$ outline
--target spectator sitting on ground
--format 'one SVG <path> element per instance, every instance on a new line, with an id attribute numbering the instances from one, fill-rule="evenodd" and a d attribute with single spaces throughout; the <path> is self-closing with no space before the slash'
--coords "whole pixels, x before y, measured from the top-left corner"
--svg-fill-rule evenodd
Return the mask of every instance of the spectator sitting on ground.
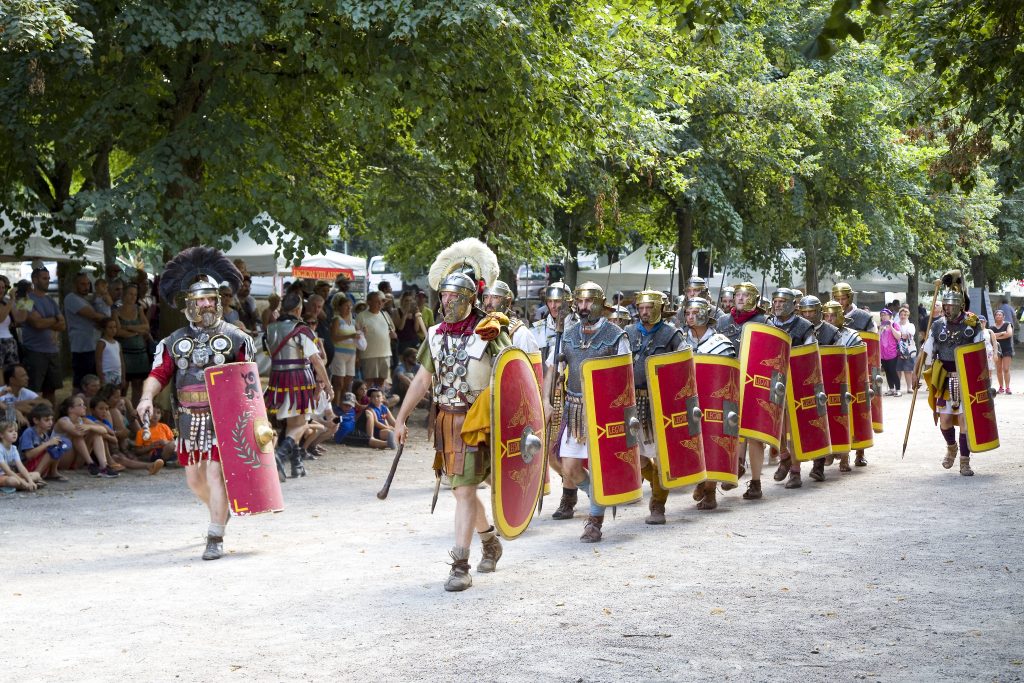
<path id="1" fill-rule="evenodd" d="M 356 430 L 356 414 L 355 409 L 356 399 L 354 394 L 350 392 L 345 392 L 342 398 L 339 411 L 339 421 L 337 429 L 334 436 L 334 441 L 339 444 L 346 443 L 346 439 L 352 435 Z"/>
<path id="2" fill-rule="evenodd" d="M 320 445 L 334 438 L 340 420 L 335 414 L 333 406 L 328 404 L 325 410 L 311 414 L 307 430 L 302 439 L 301 449 L 309 458 L 315 459 L 326 454 Z"/>
<path id="3" fill-rule="evenodd" d="M 154 406 L 151 419 L 149 439 L 145 438 L 144 429 L 140 429 L 136 432 L 134 444 L 135 454 L 145 462 L 155 463 L 158 459 L 168 463 L 175 462 L 177 458 L 176 454 L 174 436 L 173 432 L 169 426 L 161 421 L 162 411 L 158 406 Z"/>
<path id="4" fill-rule="evenodd" d="M 103 382 L 95 375 L 87 375 L 82 378 L 82 382 L 78 387 L 77 394 L 85 399 L 86 403 L 94 399 L 103 387 Z"/>
<path id="5" fill-rule="evenodd" d="M 396 447 L 394 436 L 395 421 L 391 412 L 385 404 L 383 392 L 378 388 L 371 388 L 368 393 L 370 404 L 364 412 L 366 423 L 366 432 L 369 437 L 370 446 L 379 449 Z"/>
<path id="6" fill-rule="evenodd" d="M 137 415 L 128 402 L 124 399 L 122 385 L 110 384 L 103 386 L 97 396 L 105 400 L 109 407 L 114 431 L 119 441 L 119 448 L 121 452 L 128 453 L 132 451 L 132 441 L 137 428 Z"/>
<path id="7" fill-rule="evenodd" d="M 125 454 L 121 449 L 121 442 L 114 428 L 109 405 L 103 397 L 97 396 L 90 402 L 90 412 L 87 419 L 106 428 L 103 438 L 107 449 L 108 458 L 123 468 L 135 470 L 142 469 L 147 469 L 150 475 L 156 474 L 165 464 L 161 458 L 149 463 L 143 463 Z"/>
<path id="8" fill-rule="evenodd" d="M 70 442 L 75 454 L 74 465 L 82 464 L 86 466 L 90 475 L 95 477 L 114 478 L 119 476 L 118 472 L 109 466 L 103 436 L 106 432 L 105 427 L 85 420 L 87 410 L 85 401 L 81 396 L 75 395 L 64 400 L 59 407 L 59 417 L 54 427 L 55 434 L 62 437 Z"/>
<path id="9" fill-rule="evenodd" d="M 47 400 L 42 398 L 35 392 L 27 388 L 29 379 L 26 368 L 21 365 L 10 365 L 4 368 L 4 376 L 7 380 L 7 384 L 0 387 L 0 401 L 9 406 L 5 413 L 0 415 L 0 419 L 14 421 L 23 426 L 28 426 L 27 414 L 37 405 L 51 405 Z"/>
<path id="10" fill-rule="evenodd" d="M 394 393 L 402 400 L 404 400 L 409 387 L 420 366 L 417 360 L 417 349 L 410 348 L 403 351 L 400 361 L 392 375 L 392 384 Z"/>
<path id="11" fill-rule="evenodd" d="M 48 404 L 41 404 L 34 407 L 28 414 L 30 425 L 22 434 L 19 443 L 19 448 L 27 468 L 31 471 L 37 472 L 46 480 L 64 482 L 69 480 L 58 471 L 60 466 L 69 467 L 73 464 L 74 456 L 71 443 L 53 433 L 54 419 L 54 412 Z"/>
<path id="12" fill-rule="evenodd" d="M 19 451 L 16 445 L 18 438 L 18 424 L 3 419 L 0 423 L 0 486 L 22 490 L 33 491 L 45 485 L 39 473 L 28 471 L 21 460 Z"/>

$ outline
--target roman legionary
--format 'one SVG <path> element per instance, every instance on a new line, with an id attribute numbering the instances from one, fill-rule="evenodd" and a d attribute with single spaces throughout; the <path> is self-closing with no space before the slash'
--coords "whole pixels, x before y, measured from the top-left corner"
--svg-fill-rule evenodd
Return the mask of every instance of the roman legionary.
<path id="1" fill-rule="evenodd" d="M 691 277 L 687 282 L 684 295 L 679 297 L 677 302 L 678 310 L 676 314 L 677 325 L 681 329 L 686 328 L 685 317 L 685 311 L 684 307 L 687 300 L 698 298 L 702 298 L 708 301 L 711 306 L 711 314 L 710 321 L 712 325 L 723 315 L 725 314 L 728 309 L 724 310 L 713 303 L 707 284 L 705 279 L 700 277 Z"/>
<path id="2" fill-rule="evenodd" d="M 561 435 L 562 419 L 562 408 L 564 404 L 564 378 L 560 375 L 552 379 L 550 393 L 543 397 L 555 408 L 548 414 L 547 431 L 547 456 L 549 467 L 562 479 L 563 491 L 559 505 L 552 515 L 552 519 L 561 520 L 573 518 L 578 496 L 575 484 L 563 475 L 561 462 L 558 452 L 558 441 Z M 548 313 L 545 318 L 533 324 L 532 330 L 543 357 L 546 359 L 561 342 L 560 329 L 562 334 L 578 321 L 571 309 L 572 293 L 564 283 L 559 281 L 543 289 L 543 296 Z M 550 371 L 545 364 L 545 376 Z"/>
<path id="3" fill-rule="evenodd" d="M 625 329 L 632 324 L 632 318 L 628 310 L 624 306 L 618 305 L 608 314 L 608 318 L 613 324 L 621 329 Z"/>
<path id="4" fill-rule="evenodd" d="M 956 349 L 961 346 L 977 343 L 981 338 L 980 322 L 977 315 L 965 309 L 968 302 L 963 292 L 960 271 L 951 271 L 943 276 L 944 288 L 940 295 L 943 317 L 933 321 L 929 337 L 922 349 L 927 355 L 924 377 L 928 385 L 930 406 L 938 416 L 940 431 L 945 441 L 947 450 L 941 466 L 949 470 L 954 464 L 959 448 L 961 476 L 974 476 L 970 464 L 970 451 L 964 405 L 967 401 L 972 388 L 961 386 L 961 379 L 957 370 Z M 958 425 L 960 429 L 959 439 L 955 431 Z"/>
<path id="5" fill-rule="evenodd" d="M 600 542 L 605 509 L 595 502 L 589 472 L 583 467 L 589 456 L 586 423 L 584 412 L 584 394 L 591 389 L 582 384 L 582 363 L 587 359 L 629 353 L 629 344 L 624 331 L 608 321 L 603 289 L 594 282 L 584 282 L 574 290 L 574 301 L 580 322 L 566 331 L 561 341 L 561 353 L 556 360 L 553 347 L 547 356 L 544 398 L 551 397 L 551 384 L 558 375 L 558 366 L 564 362 L 567 370 L 562 435 L 559 445 L 559 454 L 562 460 L 562 480 L 587 492 L 590 497 L 590 513 L 580 540 L 589 543 Z M 546 411 L 551 412 L 550 406 L 546 406 Z"/>
<path id="6" fill-rule="evenodd" d="M 284 295 L 281 306 L 282 316 L 266 328 L 264 343 L 271 357 L 271 369 L 264 397 L 268 413 L 284 423 L 284 435 L 278 445 L 276 453 L 279 469 L 283 469 L 283 462 L 287 459 L 291 465 L 292 478 L 306 475 L 299 446 L 311 418 L 315 413 L 320 395 L 325 393 L 329 401 L 333 396 L 331 383 L 313 330 L 300 319 L 303 306 L 302 295 L 293 289 Z"/>
<path id="7" fill-rule="evenodd" d="M 843 305 L 839 301 L 830 300 L 823 306 L 823 315 L 826 322 L 836 327 L 838 332 L 834 345 L 849 347 L 857 346 L 864 343 L 857 331 L 847 327 Z M 849 453 L 837 453 L 833 452 L 832 456 L 827 456 L 824 464 L 829 464 L 832 457 L 839 457 L 839 471 L 844 472 L 852 471 L 849 462 Z"/>
<path id="8" fill-rule="evenodd" d="M 637 415 L 641 424 L 639 443 L 643 475 L 650 483 L 652 491 L 648 517 L 644 520 L 648 524 L 657 525 L 666 524 L 665 505 L 670 492 L 661 486 L 656 466 L 657 461 L 655 432 L 652 423 L 646 371 L 647 358 L 654 355 L 673 352 L 684 346 L 683 332 L 661 317 L 665 297 L 660 291 L 645 290 L 638 293 L 634 300 L 639 314 L 639 322 L 625 326 L 625 332 L 633 357 L 633 374 L 636 391 Z"/>
<path id="9" fill-rule="evenodd" d="M 790 335 L 791 346 L 796 347 L 815 342 L 814 328 L 811 322 L 796 314 L 796 292 L 792 289 L 780 287 L 772 293 L 772 315 L 767 322 Z M 775 481 L 783 481 L 788 470 L 789 476 L 784 488 L 798 488 L 802 486 L 800 463 L 791 453 L 786 444 L 790 427 L 786 425 L 783 430 L 783 441 L 778 468 L 774 476 Z"/>
<path id="10" fill-rule="evenodd" d="M 733 358 L 737 355 L 731 340 L 711 327 L 711 305 L 705 298 L 692 298 L 685 301 L 681 309 L 687 326 L 683 340 L 696 354 L 717 355 Z M 712 510 L 717 508 L 717 483 L 713 481 L 706 481 L 696 486 L 693 496 L 699 510 Z M 736 487 L 736 484 L 723 484 L 723 490 L 730 490 Z"/>
<path id="11" fill-rule="evenodd" d="M 876 327 L 872 315 L 867 311 L 856 307 L 854 301 L 854 293 L 852 287 L 847 282 L 839 282 L 833 286 L 831 291 L 833 300 L 838 302 L 843 308 L 843 313 L 846 327 L 855 332 L 876 332 Z M 868 464 L 864 456 L 864 449 L 858 449 L 856 453 L 855 466 L 862 467 Z"/>
<path id="12" fill-rule="evenodd" d="M 510 287 L 504 281 L 497 280 L 490 286 L 485 288 L 482 294 L 482 300 L 483 310 L 487 313 L 499 313 L 507 317 L 509 321 L 507 328 L 512 345 L 529 354 L 540 351 L 536 338 L 529 327 L 515 315 L 513 310 L 514 296 Z"/>
<path id="13" fill-rule="evenodd" d="M 722 315 L 717 322 L 716 329 L 730 340 L 738 357 L 741 351 L 742 327 L 748 323 L 767 323 L 767 318 L 760 308 L 760 292 L 753 283 L 745 282 L 734 286 L 734 304 L 730 312 Z M 739 446 L 739 466 L 743 470 L 743 450 L 749 451 L 751 471 L 751 480 L 742 498 L 749 500 L 760 499 L 762 495 L 760 476 L 764 461 L 764 443 L 755 440 L 743 441 Z"/>
<path id="14" fill-rule="evenodd" d="M 734 298 L 735 288 L 732 286 L 724 286 L 720 292 L 719 301 L 719 305 L 724 312 L 730 311 L 734 304 Z"/>
<path id="15" fill-rule="evenodd" d="M 429 328 L 426 338 L 420 347 L 417 359 L 421 366 L 411 383 L 396 419 L 395 439 L 404 445 L 408 432 L 406 422 L 414 408 L 433 387 L 435 466 L 448 476 L 455 499 L 455 544 L 449 554 L 453 560 L 445 591 L 462 591 L 472 586 L 469 558 L 473 532 L 477 530 L 482 546 L 482 556 L 477 568 L 478 573 L 494 572 L 502 553 L 502 547 L 476 490 L 490 475 L 490 455 L 486 444 L 468 445 L 463 436 L 463 426 L 470 410 L 482 393 L 489 388 L 494 357 L 510 342 L 505 332 L 488 342 L 474 331 L 486 315 L 475 307 L 478 283 L 460 269 L 469 268 L 486 282 L 493 282 L 498 274 L 497 258 L 483 243 L 473 238 L 467 238 L 442 251 L 427 274 L 430 283 L 439 293 L 442 322 Z"/>
<path id="16" fill-rule="evenodd" d="M 799 299 L 798 310 L 801 316 L 812 324 L 815 337 L 819 346 L 826 346 L 837 345 L 840 332 L 838 328 L 823 319 L 823 307 L 819 297 L 812 295 L 808 295 Z M 826 456 L 814 459 L 810 476 L 813 480 L 821 482 L 825 480 L 824 468 L 826 463 Z"/>
<path id="17" fill-rule="evenodd" d="M 148 424 L 153 411 L 153 399 L 168 384 L 172 385 L 171 402 L 178 429 L 176 444 L 178 463 L 185 465 L 187 485 L 208 508 L 209 520 L 204 560 L 216 560 L 223 556 L 223 537 L 229 514 L 226 490 L 204 373 L 206 368 L 238 361 L 251 361 L 255 355 L 252 339 L 237 327 L 223 320 L 219 284 L 227 282 L 233 291 L 242 283 L 242 276 L 236 267 L 218 250 L 205 247 L 195 247 L 184 250 L 167 264 L 160 280 L 160 298 L 169 303 L 174 302 L 179 293 L 185 293 L 185 315 L 190 324 L 173 332 L 157 345 L 152 370 L 143 384 L 142 393 L 137 409 L 143 425 Z"/>

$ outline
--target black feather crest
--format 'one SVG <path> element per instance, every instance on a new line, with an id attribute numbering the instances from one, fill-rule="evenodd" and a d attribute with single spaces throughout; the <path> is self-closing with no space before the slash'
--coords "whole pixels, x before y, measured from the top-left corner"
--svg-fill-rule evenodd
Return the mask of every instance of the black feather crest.
<path id="1" fill-rule="evenodd" d="M 218 249 L 200 246 L 186 249 L 166 264 L 160 280 L 160 295 L 165 301 L 174 302 L 177 294 L 185 291 L 203 275 L 219 284 L 227 284 L 234 293 L 242 283 L 242 275 L 232 262 Z"/>

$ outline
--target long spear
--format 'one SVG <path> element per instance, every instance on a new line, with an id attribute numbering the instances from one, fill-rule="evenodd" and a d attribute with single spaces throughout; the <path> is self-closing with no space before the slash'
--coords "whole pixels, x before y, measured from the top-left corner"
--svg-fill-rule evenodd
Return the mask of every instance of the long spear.
<path id="1" fill-rule="evenodd" d="M 647 265 L 645 274 L 645 278 L 643 286 L 643 290 L 647 290 L 647 285 L 650 268 L 650 251 L 648 246 L 645 256 L 647 263 Z"/>
<path id="2" fill-rule="evenodd" d="M 908 443 L 910 430 L 920 384 L 920 382 L 915 382 L 915 385 L 902 448 L 901 460 L 904 458 Z M 924 339 L 927 340 L 930 335 L 930 330 L 934 316 L 934 307 L 941 281 L 937 279 L 934 283 L 934 288 L 933 297 L 930 303 L 928 322 Z M 914 378 L 920 378 L 925 354 L 920 353 L 915 366 Z"/>

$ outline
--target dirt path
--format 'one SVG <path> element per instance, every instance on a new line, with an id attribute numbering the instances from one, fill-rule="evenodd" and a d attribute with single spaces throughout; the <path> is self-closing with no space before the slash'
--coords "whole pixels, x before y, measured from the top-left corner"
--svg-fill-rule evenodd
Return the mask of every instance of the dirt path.
<path id="1" fill-rule="evenodd" d="M 721 497 L 718 511 L 698 513 L 687 490 L 670 497 L 666 527 L 645 526 L 646 504 L 622 508 L 605 524 L 606 541 L 592 546 L 578 543 L 583 521 L 552 522 L 555 495 L 524 537 L 507 543 L 497 574 L 479 576 L 466 594 L 443 592 L 454 502 L 443 492 L 435 515 L 429 515 L 431 477 L 425 442 L 408 448 L 387 502 L 375 498 L 391 456 L 339 447 L 311 466 L 311 476 L 285 484 L 285 513 L 230 522 L 223 561 L 201 562 L 205 510 L 188 493 L 180 470 L 103 482 L 79 475 L 41 495 L 9 495 L 0 499 L 3 586 L 0 595 L 5 681 L 153 680 L 533 680 L 584 681 L 647 680 L 1012 681 L 1024 678 L 1024 557 L 1020 490 L 1024 489 L 1024 395 L 998 399 L 1002 449 L 973 457 L 977 475 L 969 480 L 939 467 L 944 445 L 919 404 L 908 456 L 898 457 L 910 397 L 886 399 L 888 429 L 868 455 L 870 466 L 841 476 L 833 466 L 821 485 L 806 480 L 802 490 L 786 491 L 766 477 L 764 501 L 741 501 L 742 487 Z"/>

